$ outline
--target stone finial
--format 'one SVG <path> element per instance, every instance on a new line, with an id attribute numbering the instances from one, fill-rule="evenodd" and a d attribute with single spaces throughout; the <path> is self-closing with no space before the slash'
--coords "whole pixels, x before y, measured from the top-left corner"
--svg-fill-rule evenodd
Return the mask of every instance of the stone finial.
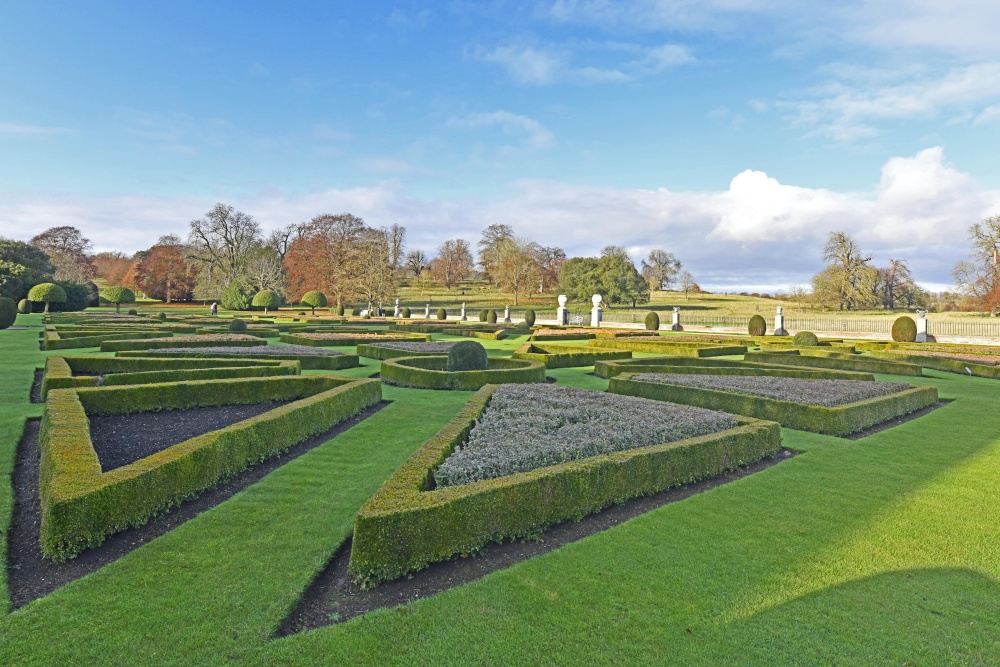
<path id="1" fill-rule="evenodd" d="M 599 308 L 602 301 L 602 298 L 600 294 L 596 294 L 592 296 L 592 302 L 595 308 Z"/>
<path id="2" fill-rule="evenodd" d="M 567 296 L 565 295 L 559 295 L 557 299 L 560 307 L 565 307 L 568 300 Z"/>

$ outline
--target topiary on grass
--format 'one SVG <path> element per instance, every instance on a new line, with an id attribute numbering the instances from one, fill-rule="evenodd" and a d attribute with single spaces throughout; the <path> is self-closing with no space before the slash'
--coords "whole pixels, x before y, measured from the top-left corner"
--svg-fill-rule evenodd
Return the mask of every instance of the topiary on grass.
<path id="1" fill-rule="evenodd" d="M 4 297 L 0 297 L 0 329 L 5 329 L 14 324 L 17 316 L 17 308 L 15 304 L 11 299 Z"/>
<path id="2" fill-rule="evenodd" d="M 403 307 L 401 310 L 401 316 L 403 319 L 407 319 L 411 317 L 411 312 L 409 308 L 410 307 Z"/>
<path id="3" fill-rule="evenodd" d="M 32 302 L 45 302 L 44 312 L 48 314 L 51 303 L 61 303 L 67 301 L 67 294 L 63 288 L 53 283 L 43 283 L 33 286 L 28 294 L 27 299 Z"/>
<path id="4" fill-rule="evenodd" d="M 765 336 L 767 328 L 766 321 L 761 315 L 753 315 L 748 322 L 748 333 L 752 336 Z"/>
<path id="5" fill-rule="evenodd" d="M 249 300 L 237 281 L 232 281 L 223 293 L 220 302 L 223 309 L 242 311 L 249 310 L 250 306 Z"/>
<path id="6" fill-rule="evenodd" d="M 447 318 L 447 312 L 445 308 L 439 308 L 437 311 L 437 319 L 440 320 L 446 320 Z"/>
<path id="7" fill-rule="evenodd" d="M 305 293 L 300 300 L 300 304 L 310 307 L 312 310 L 312 315 L 315 316 L 315 309 L 318 307 L 326 307 L 328 304 L 328 300 L 325 294 L 317 290 L 313 290 Z"/>
<path id="8" fill-rule="evenodd" d="M 18 302 L 17 307 L 18 313 L 25 314 L 30 314 L 32 311 L 32 304 L 30 300 L 26 299 L 23 299 Z"/>
<path id="9" fill-rule="evenodd" d="M 456 344 L 449 350 L 446 369 L 449 372 L 486 370 L 488 365 L 488 358 L 485 348 L 476 341 L 463 341 Z"/>
<path id="10" fill-rule="evenodd" d="M 487 320 L 488 314 L 488 310 L 485 309 L 481 309 L 479 313 L 479 321 L 482 322 L 486 322 Z"/>
<path id="11" fill-rule="evenodd" d="M 813 333 L 809 331 L 800 331 L 795 334 L 793 338 L 793 345 L 797 347 L 806 347 L 817 346 L 819 343 L 817 336 Z"/>
<path id="12" fill-rule="evenodd" d="M 228 325 L 228 331 L 235 333 L 243 333 L 247 331 L 248 327 L 246 322 L 242 319 L 238 318 L 234 318 Z"/>
<path id="13" fill-rule="evenodd" d="M 525 326 L 530 327 L 534 325 L 536 319 L 536 315 L 534 309 L 526 309 L 524 316 L 524 320 Z"/>
<path id="14" fill-rule="evenodd" d="M 135 309 L 130 309 L 127 311 L 127 315 L 132 316 L 137 316 L 139 312 Z"/>
<path id="15" fill-rule="evenodd" d="M 156 317 L 160 320 L 165 320 L 167 317 L 165 313 L 163 312 L 159 312 Z"/>
<path id="16" fill-rule="evenodd" d="M 268 308 L 277 309 L 280 305 L 281 301 L 280 297 L 276 292 L 269 290 L 263 290 L 255 294 L 252 300 L 251 305 L 255 307 L 261 307 L 264 309 L 264 313 L 266 316 Z"/>
<path id="17" fill-rule="evenodd" d="M 133 291 L 127 288 L 119 286 L 112 286 L 100 291 L 99 295 L 101 299 L 109 303 L 115 304 L 116 308 L 116 313 L 120 313 L 120 305 L 123 303 L 135 303 L 136 299 Z"/>
<path id="18" fill-rule="evenodd" d="M 495 324 L 497 321 L 497 313 L 495 309 L 490 309 L 487 314 L 486 322 L 490 324 Z"/>
<path id="19" fill-rule="evenodd" d="M 657 313 L 650 311 L 645 317 L 644 321 L 646 330 L 654 331 L 658 331 L 660 326 L 660 322 L 659 317 Z"/>
<path id="20" fill-rule="evenodd" d="M 915 321 L 910 316 L 901 316 L 894 321 L 891 331 L 892 339 L 898 342 L 916 342 L 917 329 Z"/>

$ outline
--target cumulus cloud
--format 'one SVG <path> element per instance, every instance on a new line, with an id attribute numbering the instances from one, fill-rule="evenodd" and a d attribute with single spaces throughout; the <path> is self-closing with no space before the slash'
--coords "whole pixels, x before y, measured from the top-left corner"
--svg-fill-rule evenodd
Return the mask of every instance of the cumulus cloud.
<path id="1" fill-rule="evenodd" d="M 933 146 L 912 156 L 889 158 L 869 191 L 842 192 L 784 184 L 760 171 L 748 170 L 736 175 L 725 190 L 702 192 L 598 187 L 534 180 L 512 182 L 501 196 L 484 199 L 473 197 L 432 198 L 416 196 L 396 180 L 356 188 L 324 190 L 296 196 L 276 190 L 227 200 L 256 217 L 267 230 L 322 214 L 350 211 L 376 226 L 398 223 L 407 227 L 409 246 L 431 252 L 444 240 L 459 237 L 474 243 L 485 226 L 501 222 L 544 245 L 563 247 L 570 255 L 594 255 L 609 242 L 629 248 L 637 262 L 654 247 L 673 251 L 703 286 L 714 289 L 780 289 L 806 282 L 821 267 L 820 250 L 830 231 L 847 231 L 880 263 L 894 257 L 908 260 L 918 281 L 931 285 L 949 284 L 951 266 L 968 254 L 967 227 L 1000 211 L 1000 192 L 984 190 L 968 175 L 947 162 L 942 148 Z M 202 216 L 215 202 L 205 197 L 127 197 L 64 196 L 0 202 L 0 235 L 24 240 L 53 225 L 76 225 L 101 249 L 136 250 L 150 246 L 163 233 L 186 234 L 188 221 Z"/>

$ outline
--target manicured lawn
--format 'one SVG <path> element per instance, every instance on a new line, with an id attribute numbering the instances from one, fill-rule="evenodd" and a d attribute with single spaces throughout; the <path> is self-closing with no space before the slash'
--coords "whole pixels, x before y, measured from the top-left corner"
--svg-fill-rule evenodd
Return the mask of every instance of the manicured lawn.
<path id="1" fill-rule="evenodd" d="M 470 393 L 383 388 L 391 404 L 364 422 L 279 469 L 244 492 L 116 562 L 0 620 L 0 664 L 69 665 L 589 664 L 808 665 L 995 665 L 1000 651 L 1000 425 L 994 416 L 1000 397 L 1000 382 L 932 372 L 919 383 L 935 385 L 950 404 L 919 419 L 855 442 L 785 429 L 785 444 L 804 453 L 769 470 L 649 513 L 617 527 L 432 598 L 281 640 L 269 639 L 308 582 L 351 531 L 355 511 L 393 470 L 460 408 Z M 36 330 L 0 332 L 5 364 L 0 373 L 0 475 L 7 478 L 24 419 L 41 411 L 27 402 L 32 370 L 41 363 Z M 608 382 L 575 368 L 548 372 L 561 383 L 602 390 Z M 0 488 L 0 528 L 8 524 L 10 491 L 6 481 Z M 508 354 L 525 340 L 480 341 L 497 353 Z M 377 361 L 362 360 L 366 365 L 343 374 L 365 376 L 378 371 Z"/>

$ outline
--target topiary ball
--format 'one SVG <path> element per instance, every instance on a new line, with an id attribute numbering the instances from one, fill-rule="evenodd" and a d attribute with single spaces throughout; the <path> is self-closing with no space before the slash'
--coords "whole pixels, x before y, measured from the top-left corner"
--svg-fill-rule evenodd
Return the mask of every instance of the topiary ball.
<path id="1" fill-rule="evenodd" d="M 482 322 L 487 322 L 488 311 L 489 310 L 483 309 L 479 311 L 479 321 Z"/>
<path id="2" fill-rule="evenodd" d="M 767 330 L 766 321 L 761 315 L 753 315 L 748 322 L 748 333 L 752 336 L 764 336 Z"/>
<path id="3" fill-rule="evenodd" d="M 793 338 L 793 345 L 797 347 L 806 347 L 817 346 L 819 343 L 817 336 L 813 333 L 809 331 L 800 331 L 795 334 Z"/>
<path id="4" fill-rule="evenodd" d="M 486 321 L 487 323 L 494 324 L 497 322 L 497 313 L 495 309 L 490 309 L 487 314 Z"/>
<path id="5" fill-rule="evenodd" d="M 246 322 L 242 319 L 238 318 L 234 318 L 228 325 L 228 331 L 235 333 L 242 333 L 247 331 L 248 327 Z"/>
<path id="6" fill-rule="evenodd" d="M 4 297 L 0 297 L 0 329 L 5 329 L 14 324 L 17 316 L 17 307 L 11 299 Z"/>
<path id="7" fill-rule="evenodd" d="M 138 315 L 138 311 L 135 309 L 129 309 L 127 312 L 128 315 L 132 316 L 136 316 Z"/>
<path id="8" fill-rule="evenodd" d="M 894 321 L 891 331 L 892 339 L 898 342 L 915 342 L 917 333 L 916 323 L 910 316 L 901 316 Z"/>
<path id="9" fill-rule="evenodd" d="M 436 315 L 438 320 L 446 320 L 447 318 L 447 312 L 445 308 L 439 308 Z"/>
<path id="10" fill-rule="evenodd" d="M 407 319 L 411 317 L 411 312 L 409 308 L 410 307 L 403 307 L 401 310 L 401 318 Z"/>
<path id="11" fill-rule="evenodd" d="M 525 326 L 530 327 L 534 325 L 536 318 L 536 312 L 532 309 L 526 309 L 524 316 L 524 320 Z"/>
<path id="12" fill-rule="evenodd" d="M 304 316 L 307 314 L 303 311 L 301 311 L 296 314 L 299 316 Z"/>
<path id="13" fill-rule="evenodd" d="M 456 344 L 449 350 L 446 369 L 448 372 L 486 370 L 488 365 L 488 357 L 485 349 L 480 343 L 473 341 L 463 341 Z"/>
<path id="14" fill-rule="evenodd" d="M 156 317 L 158 318 L 156 319 L 164 320 L 167 318 L 166 314 L 163 312 L 159 312 Z"/>
<path id="15" fill-rule="evenodd" d="M 27 299 L 22 299 L 17 306 L 18 313 L 25 314 L 30 314 L 32 311 L 32 303 Z"/>
<path id="16" fill-rule="evenodd" d="M 646 330 L 654 331 L 658 331 L 660 326 L 660 322 L 659 317 L 657 313 L 650 311 L 645 317 L 644 322 Z"/>

